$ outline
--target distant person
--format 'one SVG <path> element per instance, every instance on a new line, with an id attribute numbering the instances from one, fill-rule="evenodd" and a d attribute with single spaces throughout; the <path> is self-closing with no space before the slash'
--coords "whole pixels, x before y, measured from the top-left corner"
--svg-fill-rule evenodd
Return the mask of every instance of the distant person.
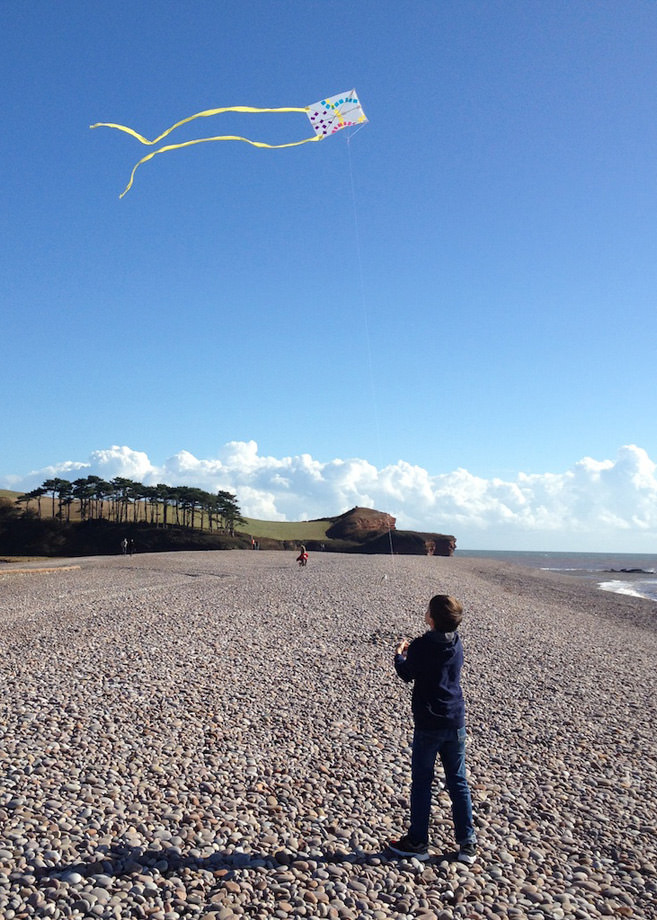
<path id="1" fill-rule="evenodd" d="M 128 547 L 128 540 L 124 537 L 121 543 L 122 554 L 124 555 L 127 553 Z"/>
<path id="2" fill-rule="evenodd" d="M 135 550 L 135 544 L 134 539 L 130 539 L 128 547 L 130 557 L 134 554 Z"/>
<path id="3" fill-rule="evenodd" d="M 300 566 L 306 566 L 308 559 L 308 554 L 305 545 L 301 545 L 299 554 L 296 560 Z"/>
<path id="4" fill-rule="evenodd" d="M 463 657 L 463 648 L 457 629 L 462 620 L 463 610 L 461 603 L 450 595 L 435 595 L 430 602 L 424 618 L 430 630 L 411 642 L 404 638 L 397 647 L 394 662 L 398 676 L 407 683 L 413 681 L 412 706 L 414 725 L 411 776 L 410 827 L 403 837 L 388 844 L 389 850 L 399 856 L 416 858 L 423 861 L 429 858 L 428 843 L 432 787 L 436 759 L 439 754 L 445 775 L 445 784 L 451 800 L 456 842 L 459 847 L 458 860 L 472 865 L 476 858 L 476 837 L 474 829 L 470 791 L 466 777 L 465 752 L 465 705 L 460 680 Z"/>

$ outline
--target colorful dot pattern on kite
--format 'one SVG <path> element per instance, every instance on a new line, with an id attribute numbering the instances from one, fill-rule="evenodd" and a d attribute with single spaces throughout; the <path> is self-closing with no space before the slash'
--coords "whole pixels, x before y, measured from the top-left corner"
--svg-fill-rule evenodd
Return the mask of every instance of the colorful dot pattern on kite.
<path id="1" fill-rule="evenodd" d="M 325 99 L 309 107 L 308 116 L 315 133 L 320 136 L 327 136 L 335 133 L 344 128 L 363 123 L 367 120 L 354 90 L 350 92 Z"/>

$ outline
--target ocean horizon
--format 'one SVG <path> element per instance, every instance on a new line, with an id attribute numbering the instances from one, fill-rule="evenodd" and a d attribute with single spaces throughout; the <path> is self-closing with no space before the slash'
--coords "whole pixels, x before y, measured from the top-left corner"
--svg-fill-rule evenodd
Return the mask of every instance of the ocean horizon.
<path id="1" fill-rule="evenodd" d="M 600 590 L 642 598 L 657 602 L 657 554 L 556 552 L 461 550 L 457 549 L 455 555 L 463 557 L 495 559 L 532 568 L 536 568 L 585 579 L 596 584 Z"/>

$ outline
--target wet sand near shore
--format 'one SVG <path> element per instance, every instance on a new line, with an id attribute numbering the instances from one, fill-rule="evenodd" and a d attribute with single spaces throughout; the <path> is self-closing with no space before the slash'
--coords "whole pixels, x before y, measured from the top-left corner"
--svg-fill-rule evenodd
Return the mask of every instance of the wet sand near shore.
<path id="1" fill-rule="evenodd" d="M 132 918 L 226 920 L 231 917 L 428 918 L 657 918 L 657 604 L 637 598 L 610 594 L 567 576 L 481 559 L 312 554 L 305 570 L 294 565 L 294 554 L 234 551 L 101 557 L 20 563 L 21 577 L 9 574 L 13 564 L 0 566 L 0 917 Z M 427 600 L 437 592 L 455 594 L 463 603 L 469 770 L 481 858 L 471 867 L 455 862 L 448 797 L 435 787 L 430 863 L 391 859 L 384 842 L 406 829 L 410 775 L 410 690 L 393 674 L 392 657 L 396 640 L 421 633 Z"/>

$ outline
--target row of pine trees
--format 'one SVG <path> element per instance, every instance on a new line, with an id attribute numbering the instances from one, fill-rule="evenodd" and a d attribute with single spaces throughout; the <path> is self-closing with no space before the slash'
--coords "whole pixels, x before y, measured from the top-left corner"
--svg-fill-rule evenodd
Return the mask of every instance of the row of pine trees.
<path id="1" fill-rule="evenodd" d="M 81 520 L 105 519 L 118 523 L 133 523 L 144 522 L 154 526 L 167 526 L 172 525 L 234 534 L 236 527 L 245 522 L 234 494 L 221 490 L 211 493 L 199 488 L 161 484 L 149 486 L 122 476 L 108 481 L 96 476 L 89 476 L 72 481 L 61 478 L 48 479 L 39 487 L 18 497 L 17 502 L 25 505 L 25 514 L 35 514 L 40 518 L 44 513 L 53 518 L 70 521 L 72 512 Z M 49 505 L 43 507 L 44 498 Z"/>

